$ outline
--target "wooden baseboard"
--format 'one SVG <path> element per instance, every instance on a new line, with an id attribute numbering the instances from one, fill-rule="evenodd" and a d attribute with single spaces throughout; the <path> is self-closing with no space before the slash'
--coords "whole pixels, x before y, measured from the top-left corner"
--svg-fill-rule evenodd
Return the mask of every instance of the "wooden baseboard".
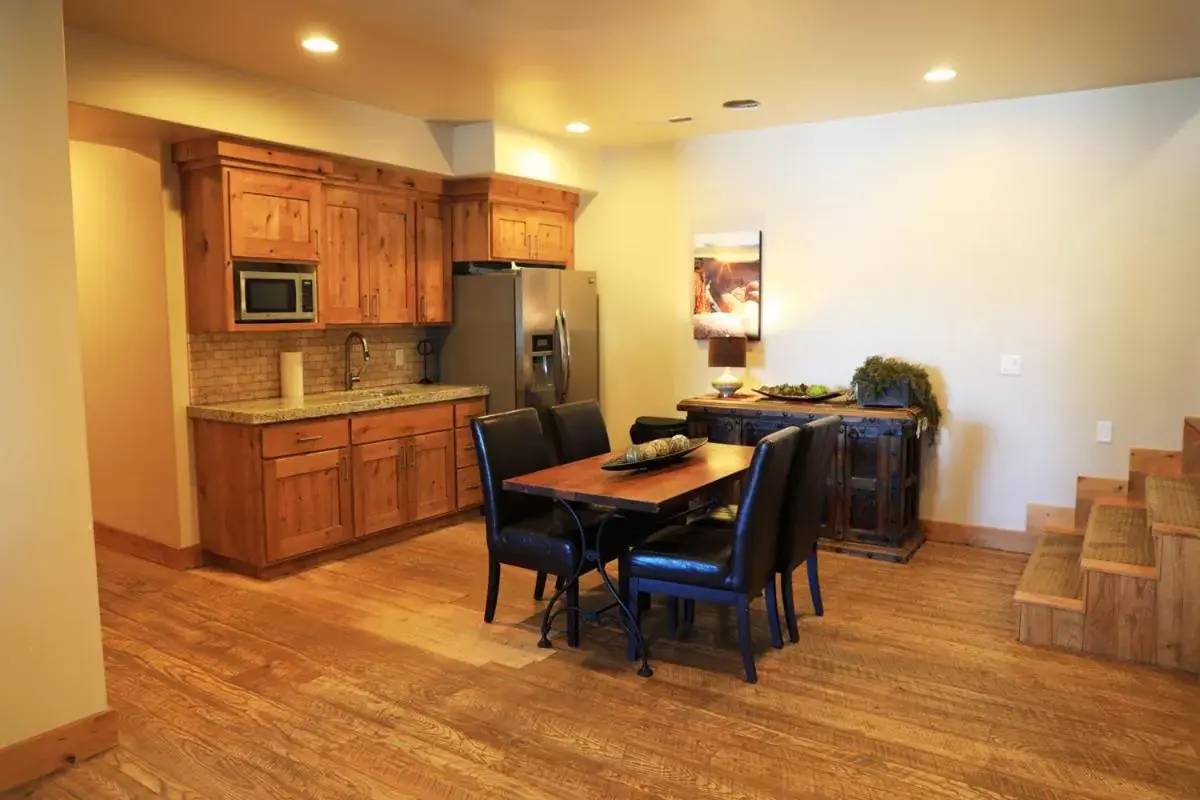
<path id="1" fill-rule="evenodd" d="M 959 544 L 1003 551 L 1029 554 L 1033 552 L 1037 537 L 1037 532 L 994 528 L 931 520 L 922 520 L 921 525 L 928 541 Z"/>
<path id="2" fill-rule="evenodd" d="M 199 545 L 182 548 L 176 548 L 105 524 L 94 520 L 93 525 L 96 544 L 114 550 L 178 570 L 192 569 L 202 565 L 201 550 Z"/>
<path id="3" fill-rule="evenodd" d="M 203 552 L 204 565 L 216 567 L 263 580 L 271 580 L 301 572 L 332 561 L 341 560 L 419 536 L 435 530 L 474 519 L 481 520 L 479 507 L 471 507 L 445 515 L 351 541 L 284 561 L 261 566 L 209 552 Z"/>
<path id="4" fill-rule="evenodd" d="M 36 736 L 0 749 L 0 793 L 33 781 L 96 755 L 117 745 L 118 737 L 118 720 L 115 710 L 108 709 Z"/>

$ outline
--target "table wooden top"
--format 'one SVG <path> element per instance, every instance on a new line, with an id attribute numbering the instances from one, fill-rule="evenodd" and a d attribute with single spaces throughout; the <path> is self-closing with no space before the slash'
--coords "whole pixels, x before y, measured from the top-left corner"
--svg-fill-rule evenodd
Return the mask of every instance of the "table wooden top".
<path id="1" fill-rule="evenodd" d="M 904 408 L 864 407 L 851 402 L 821 402 L 783 401 L 755 395 L 740 395 L 727 399 L 712 395 L 684 398 L 676 405 L 679 411 L 701 411 L 737 414 L 772 414 L 787 413 L 811 415 L 838 415 L 849 418 L 893 419 L 912 422 L 924 414 L 919 407 L 912 406 Z"/>
<path id="2" fill-rule="evenodd" d="M 670 507 L 674 501 L 686 498 L 725 480 L 739 476 L 749 469 L 754 447 L 709 442 L 676 464 L 647 471 L 605 471 L 599 466 L 619 454 L 615 452 L 557 466 L 503 481 L 503 489 L 564 500 L 608 506 L 623 510 L 647 513 L 658 513 Z"/>

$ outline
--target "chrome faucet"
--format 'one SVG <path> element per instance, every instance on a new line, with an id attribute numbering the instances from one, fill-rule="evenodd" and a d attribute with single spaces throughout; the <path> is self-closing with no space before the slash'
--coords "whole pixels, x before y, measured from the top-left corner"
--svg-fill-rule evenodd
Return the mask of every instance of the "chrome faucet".
<path id="1" fill-rule="evenodd" d="M 356 384 L 360 381 L 362 374 L 365 370 L 370 359 L 370 353 L 368 344 L 362 334 L 353 330 L 347 337 L 344 344 L 345 358 L 345 390 L 354 390 Z M 363 356 L 363 364 L 357 373 L 352 372 L 351 361 L 351 345 L 356 339 L 361 345 Z"/>

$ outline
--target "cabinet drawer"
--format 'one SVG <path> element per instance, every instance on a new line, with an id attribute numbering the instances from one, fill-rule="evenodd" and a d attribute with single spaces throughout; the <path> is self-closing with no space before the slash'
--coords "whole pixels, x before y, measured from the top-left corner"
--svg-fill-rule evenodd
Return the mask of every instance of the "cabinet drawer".
<path id="1" fill-rule="evenodd" d="M 458 428 L 455 432 L 455 438 L 456 466 L 460 468 L 478 465 L 478 458 L 471 432 L 469 428 Z"/>
<path id="2" fill-rule="evenodd" d="M 308 420 L 267 426 L 262 431 L 262 454 L 264 458 L 273 458 L 344 447 L 348 442 L 348 420 L 345 416 L 336 418 Z"/>
<path id="3" fill-rule="evenodd" d="M 462 509 L 482 505 L 481 480 L 477 466 L 457 468 L 457 508 Z"/>
<path id="4" fill-rule="evenodd" d="M 455 427 L 461 428 L 465 428 L 469 426 L 470 420 L 477 416 L 483 415 L 486 411 L 486 398 L 480 398 L 480 399 L 462 402 L 455 404 L 454 409 L 454 421 Z"/>
<path id="5" fill-rule="evenodd" d="M 454 410 L 450 404 L 391 410 L 359 415 L 351 418 L 351 440 L 355 445 L 451 429 L 454 422 Z"/>

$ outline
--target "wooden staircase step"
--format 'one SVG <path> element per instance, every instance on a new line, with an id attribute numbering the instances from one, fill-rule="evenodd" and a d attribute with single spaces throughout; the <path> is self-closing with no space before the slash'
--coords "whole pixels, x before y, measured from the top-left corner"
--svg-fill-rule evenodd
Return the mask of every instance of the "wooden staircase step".
<path id="1" fill-rule="evenodd" d="M 1154 533 L 1165 534 L 1187 535 L 1200 537 L 1200 476 L 1151 476 L 1146 480 L 1147 502 L 1151 527 Z"/>
<path id="2" fill-rule="evenodd" d="M 1085 540 L 1077 535 L 1045 532 L 1039 535 L 1034 550 L 1023 573 L 1014 596 L 1015 602 L 1054 607 L 1070 611 L 1082 612 L 1084 608 L 1082 571 L 1080 565 L 1080 554 Z"/>
<path id="3" fill-rule="evenodd" d="M 1158 577 L 1153 537 L 1147 523 L 1147 510 L 1123 505 L 1097 504 L 1092 507 L 1083 539 L 1079 562 L 1083 569 L 1133 577 L 1154 579 Z"/>

